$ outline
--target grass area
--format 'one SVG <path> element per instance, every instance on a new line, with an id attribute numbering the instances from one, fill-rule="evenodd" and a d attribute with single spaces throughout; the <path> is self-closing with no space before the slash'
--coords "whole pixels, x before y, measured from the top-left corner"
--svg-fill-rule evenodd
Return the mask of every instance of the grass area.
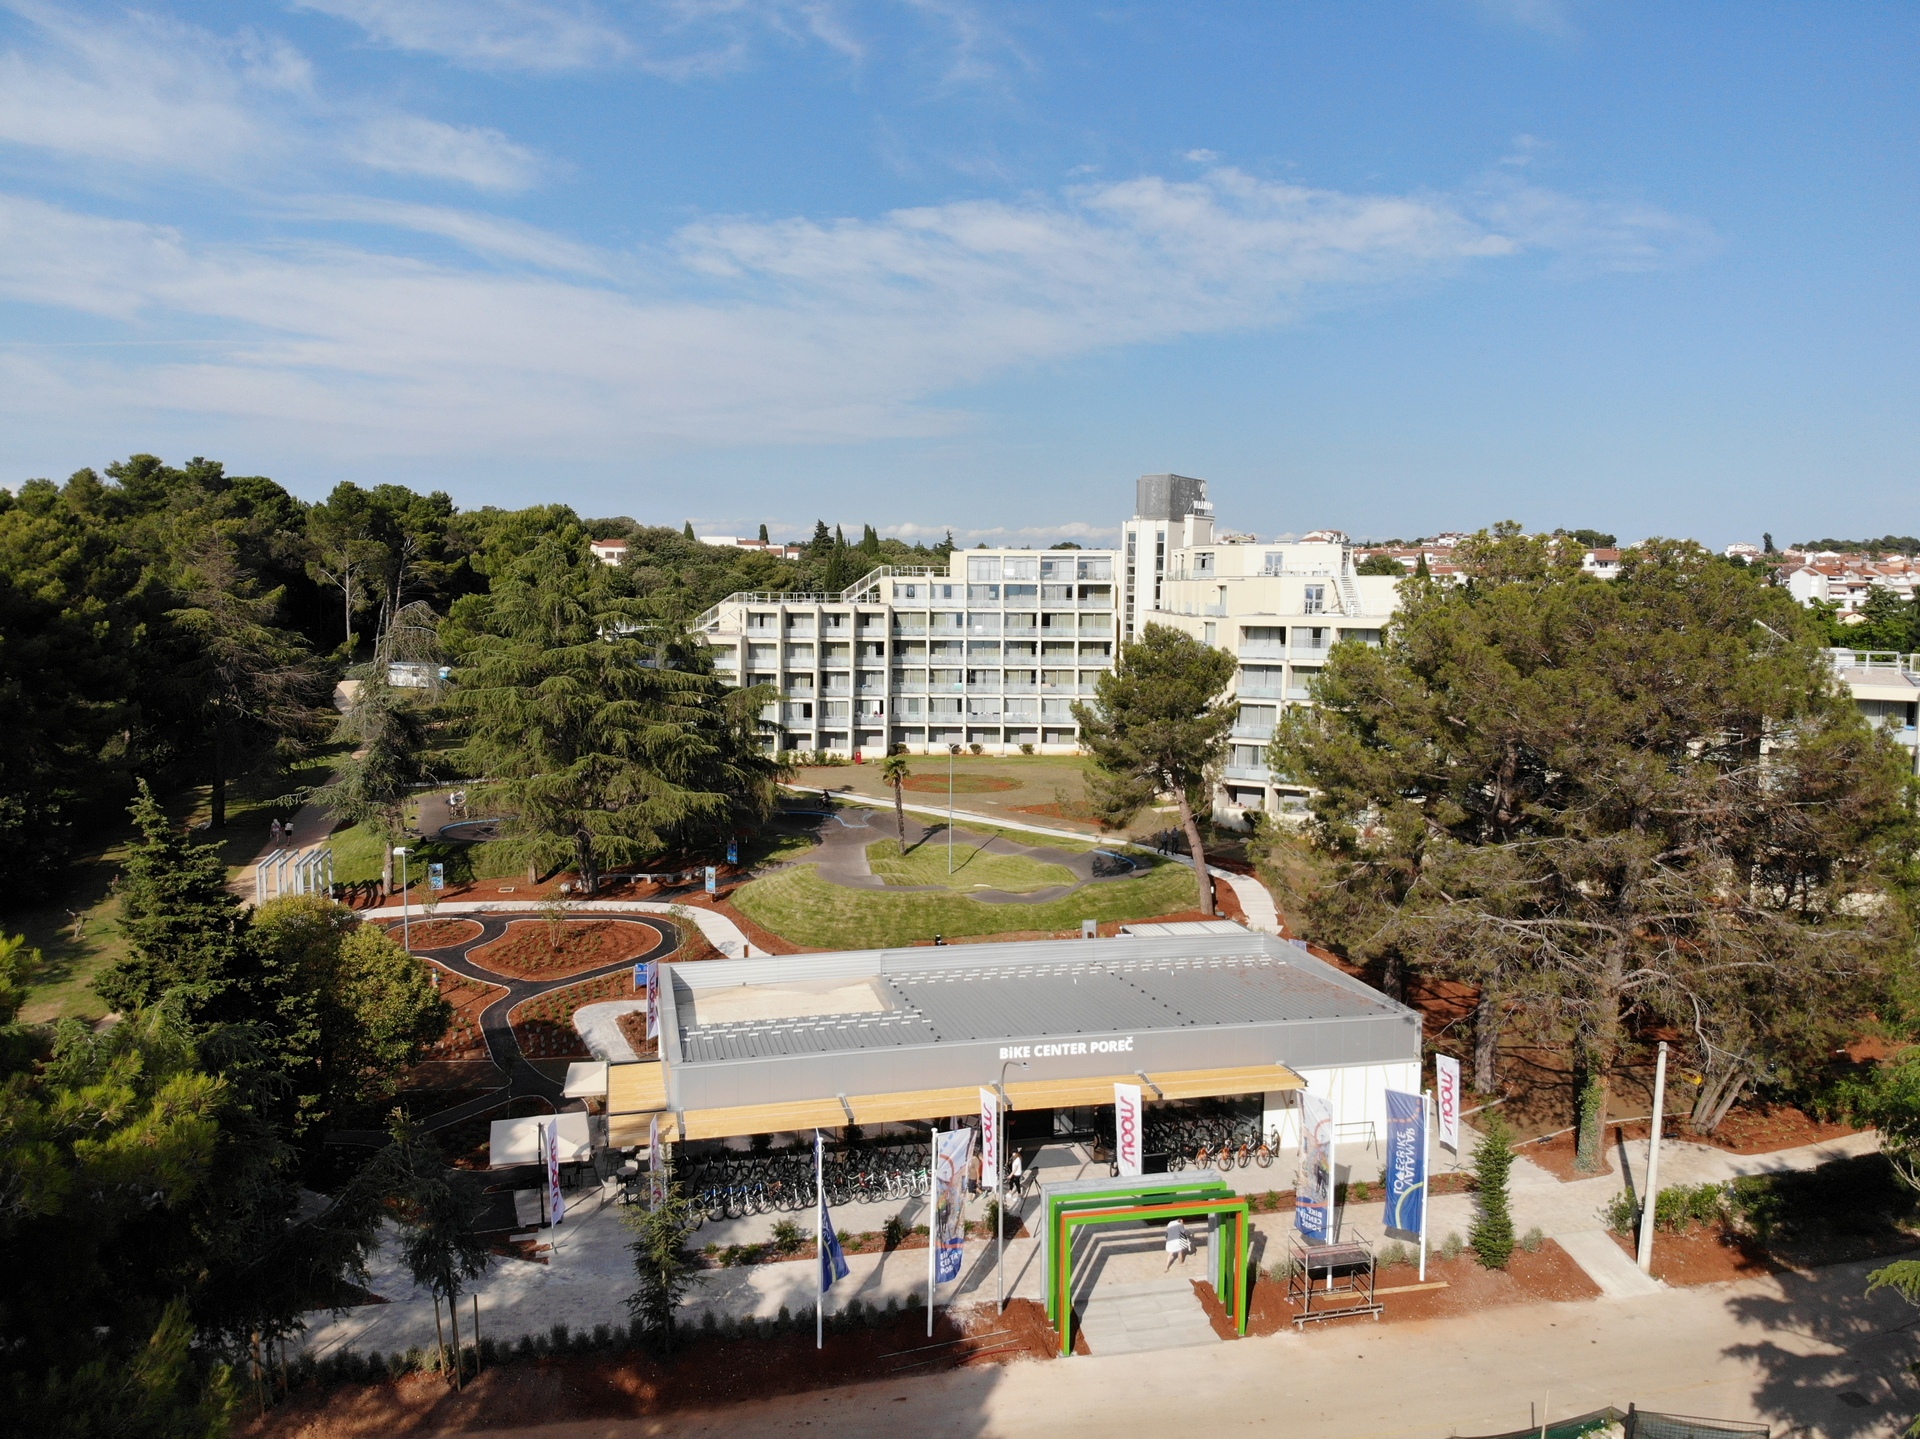
<path id="1" fill-rule="evenodd" d="M 947 845 L 928 842 L 912 847 L 903 855 L 896 840 L 888 839 L 868 844 L 866 853 L 871 871 L 893 885 L 914 886 L 938 886 L 958 891 L 987 888 L 1013 893 L 1032 892 L 1052 886 L 1075 883 L 1076 876 L 1064 866 L 1044 862 L 1025 856 L 988 853 L 981 846 L 955 844 L 952 853 L 953 873 L 948 870 L 949 859 Z"/>
<path id="2" fill-rule="evenodd" d="M 1193 909 L 1199 900 L 1193 872 L 1183 865 L 1148 859 L 1146 873 L 1134 879 L 1088 885 L 1064 898 L 1041 904 L 992 904 L 958 894 L 892 894 L 882 891 L 849 889 L 823 881 L 814 866 L 803 865 L 756 880 L 736 892 L 733 902 L 755 923 L 794 942 L 828 949 L 860 949 L 903 945 L 935 935 L 970 936 L 1029 930 L 1056 931 L 1075 929 L 1082 920 L 1128 920 Z"/>
<path id="3" fill-rule="evenodd" d="M 43 959 L 30 982 L 21 1018 L 30 1023 L 49 1023 L 68 1016 L 96 1020 L 107 1011 L 90 987 L 96 974 L 125 953 L 114 887 L 133 836 L 131 820 L 117 815 L 96 837 L 96 847 L 78 855 L 70 866 L 64 883 L 47 903 L 7 914 L 0 929 L 22 934 Z M 328 748 L 287 766 L 270 759 L 228 782 L 228 825 L 216 834 L 200 829 L 194 839 L 218 843 L 230 875 L 237 875 L 266 844 L 273 818 L 289 818 L 299 805 L 290 797 L 329 774 L 337 750 Z M 177 823 L 204 826 L 209 814 L 210 788 L 202 786 L 164 798 L 164 809 Z"/>
<path id="4" fill-rule="evenodd" d="M 524 872 L 524 867 L 508 860 L 502 845 L 413 838 L 408 841 L 407 878 L 416 891 L 424 882 L 428 863 L 444 863 L 447 883 L 450 887 L 479 879 L 507 878 Z M 340 884 L 378 880 L 382 874 L 382 841 L 370 826 L 358 825 L 335 831 L 330 840 L 333 847 L 335 878 Z"/>

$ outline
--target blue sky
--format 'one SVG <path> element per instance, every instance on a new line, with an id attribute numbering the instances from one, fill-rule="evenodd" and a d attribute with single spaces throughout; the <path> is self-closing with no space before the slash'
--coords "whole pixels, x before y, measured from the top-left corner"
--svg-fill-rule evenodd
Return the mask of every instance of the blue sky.
<path id="1" fill-rule="evenodd" d="M 1728 541 L 1919 530 L 1916 283 L 1919 12 L 1907 5 L 1605 4 L 1566 0 L 1408 0 L 1401 4 L 978 4 L 963 0 L 354 0 L 121 7 L 0 0 L 0 483 L 136 452 L 215 456 L 316 498 L 341 479 L 446 487 L 464 504 L 549 501 L 717 532 L 871 522 L 890 532 L 1028 541 L 1105 538 L 1130 507 L 1133 475 L 1169 469 L 1207 477 L 1225 523 L 1266 536 L 1328 526 L 1380 537 L 1517 520 Z"/>

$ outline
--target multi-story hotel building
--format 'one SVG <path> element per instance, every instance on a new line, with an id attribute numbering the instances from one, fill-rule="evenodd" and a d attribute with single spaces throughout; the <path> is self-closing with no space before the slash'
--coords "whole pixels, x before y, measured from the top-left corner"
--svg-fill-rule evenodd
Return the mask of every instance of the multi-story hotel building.
<path id="1" fill-rule="evenodd" d="M 1096 677 L 1114 663 L 1117 606 L 1113 551 L 994 550 L 953 551 L 947 569 L 881 567 L 838 594 L 735 593 L 695 622 L 713 650 L 717 669 L 740 684 L 773 686 L 781 698 L 765 714 L 769 750 L 885 753 L 891 744 L 922 753 L 960 743 L 1003 754 L 1031 744 L 1036 752 L 1072 752 L 1080 739 L 1070 708 L 1076 699 L 1093 696 Z"/>

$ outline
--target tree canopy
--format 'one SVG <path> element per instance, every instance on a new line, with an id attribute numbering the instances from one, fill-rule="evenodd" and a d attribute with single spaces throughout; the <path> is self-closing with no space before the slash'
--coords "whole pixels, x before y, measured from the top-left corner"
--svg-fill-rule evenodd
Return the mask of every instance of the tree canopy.
<path id="1" fill-rule="evenodd" d="M 1746 1085 L 1805 1074 L 1871 1009 L 1900 953 L 1907 920 L 1891 877 L 1913 843 L 1901 757 L 1863 722 L 1829 670 L 1817 623 L 1782 591 L 1686 542 L 1651 541 L 1626 554 L 1617 581 L 1594 581 L 1551 541 L 1505 525 L 1460 547 L 1461 585 L 1413 582 L 1381 647 L 1337 645 L 1315 687 L 1316 707 L 1288 710 L 1272 742 L 1272 765 L 1315 790 L 1305 847 L 1281 845 L 1295 904 L 1316 936 L 1377 969 L 1391 989 L 1412 969 L 1478 985 L 1476 1082 L 1492 1087 L 1494 1044 L 1509 1010 L 1572 1054 L 1583 1081 L 1583 1141 L 1591 1154 L 1611 1072 L 1636 1024 L 1678 1031 L 1706 1079 L 1696 1117 L 1711 1126 Z"/>

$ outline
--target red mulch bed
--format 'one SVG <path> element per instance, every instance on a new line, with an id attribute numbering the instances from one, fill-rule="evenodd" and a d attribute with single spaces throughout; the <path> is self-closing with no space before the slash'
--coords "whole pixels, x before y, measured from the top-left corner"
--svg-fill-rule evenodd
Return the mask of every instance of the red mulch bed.
<path id="1" fill-rule="evenodd" d="M 445 1036 L 426 1051 L 426 1057 L 437 1060 L 485 1059 L 488 1055 L 479 1025 L 480 1014 L 486 1006 L 505 993 L 504 987 L 477 982 L 429 962 L 438 980 L 439 994 L 454 1008 L 454 1015 Z"/>
<path id="2" fill-rule="evenodd" d="M 1600 1290 L 1555 1242 L 1548 1240 L 1535 1253 L 1516 1248 L 1506 1271 L 1486 1270 L 1468 1252 L 1451 1261 L 1429 1256 L 1426 1282 L 1445 1286 L 1409 1292 L 1379 1293 L 1378 1299 L 1385 1307 L 1379 1323 L 1405 1322 L 1465 1315 L 1506 1304 L 1585 1300 L 1598 1297 Z M 1257 1280 L 1251 1297 L 1248 1333 L 1256 1336 L 1288 1331 L 1298 1310 L 1287 1302 L 1285 1285 L 1263 1277 Z M 1230 1320 L 1209 1282 L 1196 1280 L 1194 1286 L 1218 1335 L 1233 1338 Z M 1377 1292 L 1418 1284 L 1418 1269 L 1410 1265 L 1398 1265 L 1378 1271 Z M 1347 1320 L 1328 1320 L 1326 1324 L 1370 1324 L 1376 1321 L 1363 1316 Z"/>
<path id="3" fill-rule="evenodd" d="M 642 1009 L 619 1015 L 616 1023 L 622 1035 L 637 1054 L 643 1058 L 657 1057 L 659 1041 L 647 1037 L 647 1013 Z"/>
<path id="4" fill-rule="evenodd" d="M 570 1421 L 626 1419 L 892 1378 L 914 1378 L 960 1367 L 1048 1357 L 1058 1345 L 1039 1305 L 1029 1300 L 1012 1300 L 1004 1317 L 990 1306 L 960 1313 L 937 1309 L 933 1340 L 926 1337 L 924 1311 L 908 1308 L 877 1327 L 827 1334 L 824 1348 L 816 1352 L 811 1327 L 773 1337 L 717 1340 L 694 1331 L 670 1364 L 663 1365 L 639 1353 L 507 1363 L 481 1373 L 457 1393 L 433 1375 L 412 1375 L 400 1381 L 304 1389 L 240 1431 L 268 1439 L 368 1439 L 548 1425 Z"/>
<path id="5" fill-rule="evenodd" d="M 627 969 L 540 994 L 515 1006 L 508 1018 L 522 1052 L 532 1059 L 586 1059 L 591 1055 L 572 1023 L 573 1011 L 586 1004 L 638 998 L 641 992 L 634 987 L 632 971 Z"/>
<path id="6" fill-rule="evenodd" d="M 390 937 L 399 942 L 405 933 L 414 951 L 451 946 L 469 941 L 482 933 L 482 926 L 476 921 L 458 918 L 424 920 L 416 919 L 405 925 L 398 921 L 388 923 L 386 927 Z"/>
<path id="7" fill-rule="evenodd" d="M 1690 1286 L 1766 1276 L 1787 1268 L 1751 1239 L 1729 1232 L 1724 1226 L 1696 1223 L 1680 1234 L 1657 1229 L 1654 1238 L 1651 1272 L 1655 1278 L 1673 1286 Z M 1615 1233 L 1612 1237 L 1629 1256 L 1637 1257 L 1637 1241 Z"/>
<path id="8" fill-rule="evenodd" d="M 659 944 L 664 935 L 656 926 L 637 919 L 567 919 L 558 951 L 550 944 L 547 921 L 540 919 L 516 920 L 508 925 L 502 937 L 468 953 L 469 961 L 491 970 L 533 979 L 559 978 L 639 956 Z"/>

